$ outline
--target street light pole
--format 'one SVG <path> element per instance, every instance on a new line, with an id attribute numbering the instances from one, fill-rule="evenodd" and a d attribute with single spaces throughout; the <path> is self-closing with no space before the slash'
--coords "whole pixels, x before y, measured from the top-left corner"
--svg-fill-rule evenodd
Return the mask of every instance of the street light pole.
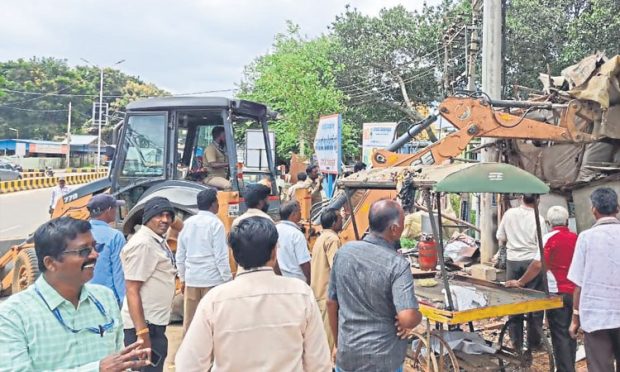
<path id="1" fill-rule="evenodd" d="M 81 57 L 81 60 L 94 67 L 98 68 L 100 71 L 100 78 L 99 101 L 98 129 L 97 153 L 96 166 L 96 170 L 99 171 L 101 160 L 101 128 L 102 124 L 103 96 L 104 67 L 100 67 Z M 112 65 L 113 66 L 119 65 L 126 60 L 122 59 Z"/>
<path id="2" fill-rule="evenodd" d="M 98 134 L 97 151 L 96 168 L 97 173 L 100 169 L 101 155 L 101 134 L 102 112 L 103 108 L 102 104 L 103 98 L 103 80 L 104 70 L 102 66 L 100 69 L 100 79 L 99 102 L 99 106 L 98 129 Z"/>
<path id="3" fill-rule="evenodd" d="M 19 130 L 15 128 L 8 128 L 9 130 L 17 132 L 16 133 L 16 139 L 19 139 Z"/>

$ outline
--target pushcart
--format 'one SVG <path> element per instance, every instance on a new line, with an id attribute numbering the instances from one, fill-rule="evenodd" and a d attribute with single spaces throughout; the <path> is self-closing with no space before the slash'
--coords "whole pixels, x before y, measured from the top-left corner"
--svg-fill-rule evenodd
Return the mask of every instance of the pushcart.
<path id="1" fill-rule="evenodd" d="M 355 189 L 386 190 L 394 191 L 407 213 L 416 209 L 416 196 L 421 196 L 428 211 L 434 236 L 438 238 L 439 278 L 437 285 L 430 287 L 415 286 L 421 312 L 427 321 L 424 332 L 411 332 L 410 337 L 413 341 L 409 361 L 413 366 L 425 371 L 494 370 L 507 370 L 524 369 L 531 361 L 530 353 L 510 348 L 505 337 L 510 321 L 503 324 L 497 340 L 482 339 L 487 346 L 493 346 L 494 352 L 474 354 L 455 349 L 450 343 L 457 331 L 466 340 L 476 335 L 475 323 L 496 318 L 553 309 L 562 307 L 562 297 L 550 295 L 545 284 L 545 292 L 514 288 L 507 288 L 497 283 L 476 279 L 466 276 L 448 273 L 444 262 L 442 230 L 443 226 L 440 197 L 443 193 L 546 194 L 550 189 L 540 179 L 518 168 L 504 163 L 470 163 L 427 166 L 396 167 L 372 170 L 349 177 L 340 181 L 339 185 L 345 189 L 348 196 Z M 458 287 L 464 288 L 485 299 L 483 305 L 467 308 L 455 302 L 453 290 Z M 538 206 L 534 211 L 538 237 L 538 243 L 542 258 L 542 238 Z M 543 336 L 543 342 L 548 350 L 551 370 L 553 370 L 553 355 L 548 340 Z M 355 227 L 355 234 L 358 239 L 361 233 Z M 358 226 L 353 213 L 353 225 Z M 433 199 L 436 207 L 437 212 L 433 212 Z M 543 274 L 547 270 L 543 262 Z"/>

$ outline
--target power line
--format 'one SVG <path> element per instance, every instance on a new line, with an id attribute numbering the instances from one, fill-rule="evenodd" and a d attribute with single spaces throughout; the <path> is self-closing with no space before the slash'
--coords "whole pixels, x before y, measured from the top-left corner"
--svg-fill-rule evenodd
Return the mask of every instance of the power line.
<path id="1" fill-rule="evenodd" d="M 99 97 L 99 94 L 76 94 L 70 93 L 48 92 L 40 92 L 22 91 L 14 90 L 6 88 L 0 88 L 0 92 L 1 91 L 12 93 L 28 95 L 49 96 L 74 97 Z M 232 88 L 230 89 L 212 90 L 192 92 L 172 94 L 170 95 L 162 94 L 156 96 L 185 96 L 203 94 L 217 93 L 230 92 L 236 91 L 237 89 Z M 104 98 L 121 98 L 126 97 L 126 95 L 103 95 Z M 142 98 L 155 97 L 145 95 L 143 96 L 139 96 L 137 97 Z"/>
<path id="2" fill-rule="evenodd" d="M 15 107 L 7 106 L 2 106 L 1 105 L 0 110 L 4 109 L 8 109 L 20 111 L 35 112 L 65 112 L 69 110 L 65 109 L 27 109 Z"/>

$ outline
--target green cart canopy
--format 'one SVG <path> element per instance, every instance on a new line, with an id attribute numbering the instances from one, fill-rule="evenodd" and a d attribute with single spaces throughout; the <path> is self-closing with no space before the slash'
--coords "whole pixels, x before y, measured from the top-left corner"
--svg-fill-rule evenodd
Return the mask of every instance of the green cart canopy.
<path id="1" fill-rule="evenodd" d="M 416 189 L 429 189 L 435 192 L 464 193 L 514 193 L 545 194 L 549 192 L 549 187 L 535 176 L 521 169 L 511 165 L 502 163 L 467 163 L 465 164 L 452 164 L 440 165 L 399 167 L 372 169 L 366 172 L 359 172 L 339 181 L 339 186 L 354 189 L 394 189 L 399 190 L 404 183 L 411 182 Z"/>

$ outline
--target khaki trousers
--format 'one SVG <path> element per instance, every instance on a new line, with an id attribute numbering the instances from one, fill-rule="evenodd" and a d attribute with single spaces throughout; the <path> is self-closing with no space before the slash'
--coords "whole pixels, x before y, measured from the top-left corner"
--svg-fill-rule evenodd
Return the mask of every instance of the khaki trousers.
<path id="1" fill-rule="evenodd" d="M 321 315 L 323 319 L 324 328 L 326 334 L 330 352 L 333 350 L 335 342 L 334 343 L 334 338 L 332 334 L 331 327 L 330 328 L 328 313 L 327 314 L 326 300 L 317 300 L 317 301 Z"/>
<path id="2" fill-rule="evenodd" d="M 184 306 L 183 329 L 183 333 L 186 333 L 190 325 L 200 301 L 207 293 L 212 287 L 190 287 L 186 286 L 184 294 Z"/>
<path id="3" fill-rule="evenodd" d="M 218 177 L 217 176 L 213 177 L 208 177 L 202 182 L 205 184 L 216 188 L 220 190 L 228 191 L 232 189 L 232 185 L 230 181 L 222 177 Z"/>

